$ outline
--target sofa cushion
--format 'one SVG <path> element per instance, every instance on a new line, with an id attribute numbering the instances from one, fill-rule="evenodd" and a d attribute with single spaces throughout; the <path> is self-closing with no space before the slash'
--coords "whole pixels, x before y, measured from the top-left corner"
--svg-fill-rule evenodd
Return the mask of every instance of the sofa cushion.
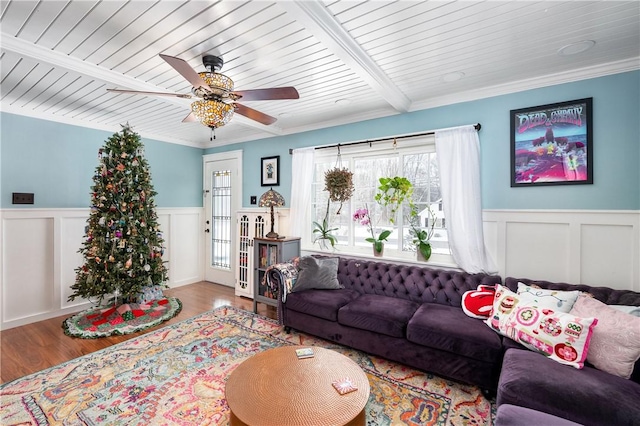
<path id="1" fill-rule="evenodd" d="M 581 292 L 576 290 L 571 291 L 553 290 L 539 288 L 527 285 L 520 282 L 518 286 L 517 294 L 520 296 L 521 302 L 531 306 L 535 306 L 539 308 L 546 308 L 561 312 L 568 313 L 572 307 Z"/>
<path id="2" fill-rule="evenodd" d="M 359 296 L 356 291 L 347 289 L 339 289 L 335 290 L 308 290 L 289 294 L 286 301 L 286 309 L 300 312 L 328 320 L 333 321 L 338 321 L 338 310 L 343 306 Z"/>
<path id="3" fill-rule="evenodd" d="M 299 270 L 297 279 L 290 292 L 295 292 L 312 289 L 339 289 L 344 287 L 339 282 L 337 277 L 338 263 L 338 257 L 317 258 L 310 256 L 299 257 L 298 266 Z"/>
<path id="4" fill-rule="evenodd" d="M 557 363 L 535 352 L 517 349 L 508 349 L 504 357 L 498 386 L 497 405 L 509 404 L 522 406 L 547 413 L 586 425 L 635 425 L 640 417 L 640 385 L 632 381 L 621 378 L 588 366 L 580 370 Z"/>
<path id="5" fill-rule="evenodd" d="M 598 318 L 598 325 L 594 328 L 591 344 L 586 359 L 597 368 L 607 372 L 627 379 L 631 377 L 635 364 L 640 358 L 640 318 L 616 310 L 593 298 L 584 295 L 579 297 L 570 313 L 580 316 L 593 316 Z"/>
<path id="6" fill-rule="evenodd" d="M 493 363 L 502 356 L 502 348 L 501 337 L 486 326 L 482 320 L 468 317 L 461 309 L 439 304 L 423 303 L 410 320 L 407 329 L 407 340 L 426 346 Z"/>
<path id="7" fill-rule="evenodd" d="M 343 325 L 371 331 L 395 337 L 403 338 L 406 333 L 406 327 L 408 322 L 420 305 L 418 303 L 407 300 L 384 296 L 365 294 L 352 301 L 341 308 L 338 313 L 338 322 Z"/>
<path id="8" fill-rule="evenodd" d="M 480 285 L 477 289 L 468 291 L 463 294 L 461 303 L 463 311 L 467 316 L 478 319 L 484 319 L 489 318 L 493 305 L 493 301 L 495 294 L 495 286 L 490 286 Z"/>
<path id="9" fill-rule="evenodd" d="M 504 404 L 497 408 L 495 422 L 495 426 L 529 426 L 533 425 L 556 426 L 580 426 L 580 424 L 549 414 L 523 407 L 508 404 Z"/>
<path id="10" fill-rule="evenodd" d="M 504 286 L 497 285 L 491 318 L 486 320 L 487 325 L 503 335 L 517 341 L 533 351 L 537 351 L 560 363 L 567 364 L 579 369 L 583 367 L 586 358 L 594 328 L 597 323 L 597 319 L 593 317 L 584 318 L 562 312 L 557 312 L 547 308 L 540 308 L 531 305 L 526 296 L 514 293 Z"/>

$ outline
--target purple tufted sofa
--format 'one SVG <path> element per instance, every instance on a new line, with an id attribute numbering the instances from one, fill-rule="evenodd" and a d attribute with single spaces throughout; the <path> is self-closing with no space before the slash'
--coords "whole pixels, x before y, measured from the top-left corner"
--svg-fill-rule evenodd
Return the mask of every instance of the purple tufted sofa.
<path id="1" fill-rule="evenodd" d="M 285 304 L 280 297 L 279 319 L 286 328 L 292 328 L 448 378 L 475 385 L 486 391 L 497 391 L 497 407 L 496 426 L 533 425 L 640 425 L 640 360 L 636 363 L 631 379 L 625 379 L 597 369 L 587 364 L 580 370 L 556 362 L 492 331 L 482 320 L 470 318 L 460 308 L 463 293 L 483 285 L 502 283 L 501 277 L 363 260 L 339 258 L 337 279 L 344 288 L 337 290 L 306 290 L 287 294 Z M 640 306 L 640 293 L 626 290 L 509 278 L 503 284 L 515 292 L 519 282 L 557 290 L 577 290 L 590 293 L 597 299 L 607 304 Z M 268 276 L 282 291 L 282 276 L 273 269 Z"/>
<path id="2" fill-rule="evenodd" d="M 285 326 L 308 333 L 379 356 L 465 383 L 474 384 L 490 392 L 496 389 L 503 352 L 502 338 L 480 321 L 466 316 L 461 308 L 461 299 L 464 292 L 476 289 L 480 284 L 493 285 L 502 282 L 499 276 L 476 274 L 362 260 L 339 258 L 338 279 L 343 288 L 335 290 L 307 290 L 289 293 L 280 307 L 280 320 Z M 270 280 L 278 280 L 277 273 L 271 273 Z"/>
<path id="3" fill-rule="evenodd" d="M 553 415 L 582 425 L 640 425 L 640 360 L 636 362 L 631 378 L 625 379 L 594 368 L 587 363 L 584 368 L 579 370 L 553 361 L 540 354 L 528 350 L 511 339 L 503 338 L 506 350 L 500 375 L 497 395 L 498 415 L 496 422 L 497 426 L 511 424 L 503 420 L 500 407 L 505 406 L 505 419 L 509 411 L 513 411 L 515 406 Z M 505 285 L 513 291 L 517 290 L 518 281 L 543 288 L 566 291 L 577 290 L 590 293 L 593 297 L 608 305 L 619 305 L 640 306 L 640 293 L 627 290 L 616 290 L 605 287 L 596 287 L 512 278 L 505 278 Z"/>

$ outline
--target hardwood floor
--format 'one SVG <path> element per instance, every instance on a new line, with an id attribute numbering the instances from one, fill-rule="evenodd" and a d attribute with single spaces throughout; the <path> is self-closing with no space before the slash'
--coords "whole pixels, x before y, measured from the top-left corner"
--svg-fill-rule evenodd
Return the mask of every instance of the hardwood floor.
<path id="1" fill-rule="evenodd" d="M 250 311 L 253 309 L 253 302 L 249 299 L 235 296 L 232 288 L 204 281 L 167 290 L 164 290 L 166 295 L 179 298 L 183 305 L 183 309 L 176 317 L 156 327 L 133 334 L 96 339 L 83 339 L 66 336 L 62 329 L 62 323 L 70 314 L 6 330 L 0 332 L 0 383 L 4 383 L 112 345 L 147 333 L 158 328 L 181 321 L 223 305 L 229 305 Z M 258 303 L 258 314 L 275 319 L 277 314 L 275 307 Z"/>

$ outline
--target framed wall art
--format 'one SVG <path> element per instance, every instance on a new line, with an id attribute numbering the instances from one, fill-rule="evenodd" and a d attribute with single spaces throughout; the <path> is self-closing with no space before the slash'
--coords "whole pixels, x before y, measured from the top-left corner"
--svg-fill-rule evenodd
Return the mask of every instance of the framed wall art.
<path id="1" fill-rule="evenodd" d="M 279 164 L 280 156 L 274 156 L 272 157 L 265 157 L 261 158 L 261 186 L 279 186 L 279 181 L 280 175 Z"/>
<path id="2" fill-rule="evenodd" d="M 511 161 L 511 187 L 578 184 L 593 184 L 592 102 L 592 98 L 576 100 L 520 109 L 510 111 Z"/>

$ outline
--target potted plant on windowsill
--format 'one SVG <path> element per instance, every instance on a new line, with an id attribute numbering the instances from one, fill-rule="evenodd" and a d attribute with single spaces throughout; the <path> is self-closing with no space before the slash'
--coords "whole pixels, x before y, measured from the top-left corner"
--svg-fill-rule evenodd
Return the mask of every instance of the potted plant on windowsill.
<path id="1" fill-rule="evenodd" d="M 372 236 L 364 240 L 373 244 L 373 248 L 374 256 L 379 257 L 383 255 L 384 249 L 384 243 L 391 234 L 391 230 L 384 230 L 376 237 L 373 230 L 373 226 L 368 208 L 365 203 L 365 209 L 357 209 L 353 216 L 353 220 L 358 222 L 362 225 L 367 226 L 368 231 Z"/>
<path id="2" fill-rule="evenodd" d="M 313 222 L 314 226 L 313 233 L 318 234 L 314 239 L 313 243 L 318 243 L 321 248 L 325 249 L 329 249 L 327 242 L 330 244 L 332 249 L 335 249 L 335 245 L 337 242 L 337 237 L 331 233 L 339 229 L 338 227 L 330 228 L 329 221 L 330 200 L 328 198 L 326 212 L 322 224 L 316 221 Z"/>
<path id="3" fill-rule="evenodd" d="M 417 259 L 420 260 L 427 261 L 431 257 L 432 249 L 430 242 L 434 232 L 435 220 L 435 215 L 428 205 L 426 209 L 428 212 L 428 225 L 427 229 L 424 229 L 420 226 L 418 213 L 415 204 L 411 203 L 411 207 L 409 220 L 410 228 L 410 234 L 413 236 L 412 243 L 416 245 Z"/>

